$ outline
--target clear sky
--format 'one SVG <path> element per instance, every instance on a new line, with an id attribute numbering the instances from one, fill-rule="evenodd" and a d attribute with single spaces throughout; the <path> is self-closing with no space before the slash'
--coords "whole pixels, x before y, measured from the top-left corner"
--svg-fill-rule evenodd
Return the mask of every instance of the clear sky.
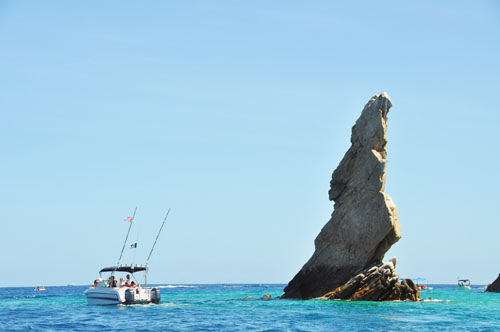
<path id="1" fill-rule="evenodd" d="M 168 207 L 173 209 L 151 259 L 150 281 L 157 283 L 287 283 L 312 254 L 314 239 L 332 214 L 333 204 L 328 200 L 329 178 L 350 145 L 350 130 L 366 102 L 374 95 L 386 90 L 393 102 L 388 124 L 388 158 L 386 191 L 398 206 L 403 237 L 385 257 L 398 256 L 397 270 L 402 277 L 427 277 L 430 283 L 454 283 L 459 276 L 480 285 L 494 280 L 500 272 L 500 106 L 500 2 L 496 1 L 86 1 L 0 1 L 0 40 L 1 236 L 3 273 L 0 286 L 90 284 L 100 268 L 116 264 L 128 225 L 123 219 L 139 207 L 129 243 L 138 242 L 137 250 L 126 249 L 124 263 L 144 263 Z"/>

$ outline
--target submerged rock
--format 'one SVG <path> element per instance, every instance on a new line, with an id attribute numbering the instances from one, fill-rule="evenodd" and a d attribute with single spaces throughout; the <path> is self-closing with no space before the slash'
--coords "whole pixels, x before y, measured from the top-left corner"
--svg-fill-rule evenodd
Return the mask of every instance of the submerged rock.
<path id="1" fill-rule="evenodd" d="M 283 298 L 292 298 L 307 299 L 319 297 L 343 285 L 362 270 L 380 264 L 385 254 L 393 244 L 401 238 L 397 209 L 391 198 L 384 193 L 386 157 L 386 143 L 387 115 L 392 104 L 387 94 L 383 93 L 370 99 L 352 129 L 351 146 L 334 172 L 330 183 L 329 198 L 335 202 L 332 216 L 315 240 L 315 251 L 309 260 L 285 288 Z"/>
<path id="2" fill-rule="evenodd" d="M 334 290 L 325 294 L 320 298 L 331 300 L 335 299 L 359 301 L 390 301 L 399 300 L 418 301 L 420 294 L 417 287 L 411 279 L 406 279 L 399 283 L 399 276 L 395 272 L 395 267 L 396 259 L 394 258 L 384 265 L 378 264 L 364 270 L 352 278 L 345 284 L 340 286 Z"/>
<path id="3" fill-rule="evenodd" d="M 485 291 L 486 292 L 500 292 L 500 273 L 499 275 L 495 281 L 489 285 L 487 287 Z"/>

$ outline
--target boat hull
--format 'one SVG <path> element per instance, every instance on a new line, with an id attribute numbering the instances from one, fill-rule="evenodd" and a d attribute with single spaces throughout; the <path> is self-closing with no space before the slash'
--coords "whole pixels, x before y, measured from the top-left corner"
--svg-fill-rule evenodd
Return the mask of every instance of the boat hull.
<path id="1" fill-rule="evenodd" d="M 91 287 L 85 291 L 87 298 L 88 305 L 107 305 L 130 304 L 138 304 L 159 303 L 161 297 L 160 290 L 156 288 L 126 287 L 116 287 L 112 288 L 98 287 Z"/>
<path id="2" fill-rule="evenodd" d="M 87 297 L 88 304 L 93 305 L 115 305 L 124 303 L 124 297 L 119 290 L 112 288 L 97 287 L 95 288 L 93 287 L 88 289 L 85 293 Z"/>

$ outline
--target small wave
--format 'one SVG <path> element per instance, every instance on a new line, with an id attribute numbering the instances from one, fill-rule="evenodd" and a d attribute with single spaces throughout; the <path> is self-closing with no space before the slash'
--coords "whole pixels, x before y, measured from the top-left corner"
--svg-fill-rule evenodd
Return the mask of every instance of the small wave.
<path id="1" fill-rule="evenodd" d="M 168 302 L 164 303 L 160 303 L 155 306 L 162 307 L 172 307 L 187 306 L 187 304 L 183 304 Z"/>
<path id="2" fill-rule="evenodd" d="M 164 285 L 160 286 L 157 286 L 157 288 L 194 288 L 197 286 L 183 285 Z"/>
<path id="3" fill-rule="evenodd" d="M 23 296 L 13 296 L 10 298 L 15 299 L 22 299 L 37 298 L 37 296 L 35 295 L 27 295 Z"/>

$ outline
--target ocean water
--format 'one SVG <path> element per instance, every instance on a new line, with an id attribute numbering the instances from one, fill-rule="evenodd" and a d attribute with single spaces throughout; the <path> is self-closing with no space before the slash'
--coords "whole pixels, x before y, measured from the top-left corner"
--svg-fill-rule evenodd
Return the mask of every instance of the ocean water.
<path id="1" fill-rule="evenodd" d="M 473 286 L 473 290 L 460 290 L 454 285 L 431 285 L 435 289 L 421 293 L 422 297 L 433 300 L 424 302 L 389 302 L 385 303 L 311 300 L 307 301 L 274 299 L 282 293 L 283 285 L 269 284 L 231 285 L 162 285 L 162 302 L 158 305 L 108 306 L 88 306 L 84 292 L 87 286 L 47 287 L 47 291 L 37 292 L 33 287 L 11 288 L 0 288 L 0 331 L 285 331 L 433 331 L 500 331 L 500 293 L 484 293 L 482 286 Z M 272 295 L 273 299 L 261 299 L 264 294 Z"/>

